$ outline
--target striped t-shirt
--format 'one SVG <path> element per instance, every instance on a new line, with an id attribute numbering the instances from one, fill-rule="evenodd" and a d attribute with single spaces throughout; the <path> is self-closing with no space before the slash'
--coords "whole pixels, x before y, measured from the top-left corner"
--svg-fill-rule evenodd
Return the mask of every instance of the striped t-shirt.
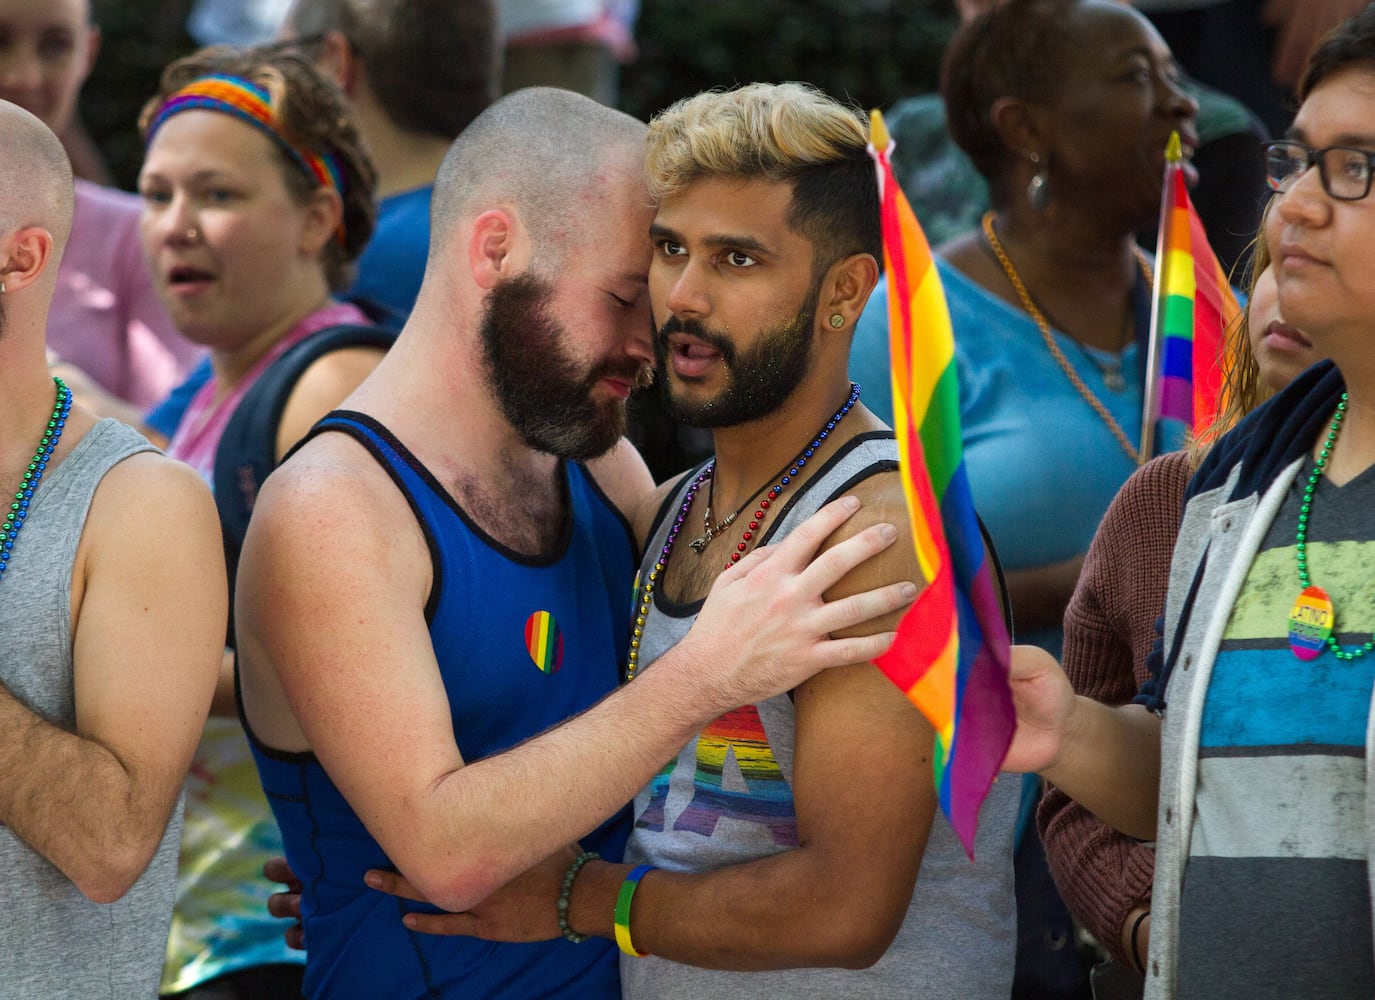
<path id="1" fill-rule="evenodd" d="M 1366 873 L 1364 752 L 1375 665 L 1375 653 L 1352 661 L 1338 659 L 1327 649 L 1308 662 L 1295 656 L 1289 645 L 1289 616 L 1299 592 L 1295 536 L 1307 471 L 1299 473 L 1251 566 L 1227 627 L 1209 683 L 1200 737 L 1196 808 L 1181 902 L 1178 998 L 1372 998 L 1375 994 L 1371 909 Z M 1375 628 L 1375 468 L 1339 488 L 1321 479 L 1313 499 L 1306 542 L 1310 580 L 1327 591 L 1334 608 L 1338 640 L 1347 648 L 1369 641 Z"/>

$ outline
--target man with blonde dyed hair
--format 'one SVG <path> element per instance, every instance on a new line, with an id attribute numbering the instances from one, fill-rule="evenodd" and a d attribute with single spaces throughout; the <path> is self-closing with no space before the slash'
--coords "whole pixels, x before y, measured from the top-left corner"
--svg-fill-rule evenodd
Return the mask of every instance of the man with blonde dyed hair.
<path id="1" fill-rule="evenodd" d="M 972 864 L 936 806 L 930 725 L 871 663 L 858 656 L 848 666 L 818 674 L 779 696 L 746 703 L 702 726 L 634 799 L 634 822 L 622 865 L 585 857 L 561 880 L 528 878 L 463 914 L 412 918 L 415 929 L 516 940 L 546 932 L 559 895 L 568 903 L 564 936 L 596 935 L 618 941 L 625 997 L 1006 998 L 1011 990 L 1015 937 L 1011 848 L 1019 785 L 1000 779 L 986 802 Z M 846 374 L 851 333 L 878 276 L 881 243 L 875 174 L 861 117 L 802 84 L 757 85 L 699 95 L 665 110 L 650 125 L 646 157 L 650 193 L 658 200 L 648 281 L 657 359 L 675 416 L 713 431 L 715 459 L 660 489 L 636 519 L 637 536 L 645 539 L 629 690 L 653 682 L 678 654 L 715 580 L 739 559 L 791 543 L 807 516 L 840 495 L 858 496 L 864 508 L 824 543 L 832 547 L 880 520 L 903 526 L 898 544 L 843 576 L 827 594 L 835 598 L 918 576 L 891 431 L 863 407 Z M 834 633 L 856 637 L 894 626 L 896 615 Z M 741 640 L 767 620 L 762 608 L 736 621 Z"/>
<path id="2" fill-rule="evenodd" d="M 632 657 L 628 595 L 638 551 L 626 517 L 652 489 L 642 463 L 621 438 L 625 399 L 652 359 L 647 290 L 651 209 L 642 174 L 643 124 L 571 92 L 533 88 L 502 98 L 464 130 L 438 173 L 430 258 L 415 309 L 395 345 L 370 377 L 267 482 L 257 500 L 239 571 L 237 634 L 243 709 L 259 768 L 302 891 L 309 996 L 618 997 L 617 962 L 609 943 L 559 940 L 554 892 L 539 915 L 547 925 L 511 947 L 411 933 L 395 900 L 364 885 L 369 868 L 397 869 L 437 905 L 463 912 L 533 866 L 521 885 L 558 885 L 583 848 L 619 858 L 628 826 L 624 804 L 698 728 L 737 705 L 790 688 L 823 667 L 869 658 L 887 646 L 891 632 L 831 638 L 829 633 L 893 610 L 915 594 L 909 584 L 823 601 L 821 595 L 856 563 L 891 542 L 895 532 L 876 525 L 807 566 L 816 545 L 853 512 L 854 504 L 834 504 L 766 558 L 747 559 L 715 588 L 696 628 L 644 678 L 607 695 Z"/>
<path id="3" fill-rule="evenodd" d="M 218 520 L 208 490 L 190 470 L 163 457 L 132 429 L 70 405 L 70 392 L 48 375 L 43 332 L 74 210 L 69 160 L 55 135 L 30 113 L 0 100 L 0 330 L 0 482 L 15 499 L 0 522 L 0 850 L 0 998 L 152 996 L 157 987 L 174 894 L 183 781 L 210 704 L 220 657 L 227 604 Z"/>

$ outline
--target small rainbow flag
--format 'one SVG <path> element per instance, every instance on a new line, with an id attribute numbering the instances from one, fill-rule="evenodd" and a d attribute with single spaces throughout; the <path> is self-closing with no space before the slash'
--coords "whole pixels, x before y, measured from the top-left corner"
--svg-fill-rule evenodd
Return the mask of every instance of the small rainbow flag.
<path id="1" fill-rule="evenodd" d="M 900 623 L 895 643 L 876 663 L 926 716 L 936 730 L 934 779 L 943 810 L 972 858 L 979 809 L 1000 769 L 1016 724 L 1007 677 L 1010 643 L 963 466 L 953 334 L 942 288 L 929 245 L 891 170 L 892 143 L 879 110 L 872 111 L 870 153 L 877 165 L 888 294 L 895 428 L 913 538 L 926 586 Z"/>
<path id="2" fill-rule="evenodd" d="M 1184 421 L 1196 435 L 1208 431 L 1221 408 L 1226 368 L 1225 332 L 1241 311 L 1226 276 L 1209 244 L 1202 224 L 1190 200 L 1182 167 L 1182 151 L 1178 133 L 1172 133 L 1167 148 L 1156 262 L 1157 272 L 1149 342 L 1148 379 L 1144 402 L 1141 451 L 1143 459 L 1151 457 L 1154 425 L 1159 419 Z"/>

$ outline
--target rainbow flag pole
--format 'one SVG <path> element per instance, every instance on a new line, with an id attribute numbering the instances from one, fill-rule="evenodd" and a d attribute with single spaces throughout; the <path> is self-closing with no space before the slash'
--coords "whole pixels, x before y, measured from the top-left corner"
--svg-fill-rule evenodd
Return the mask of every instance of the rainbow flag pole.
<path id="1" fill-rule="evenodd" d="M 872 111 L 870 153 L 876 163 L 889 302 L 889 319 L 895 427 L 912 534 L 926 586 L 900 622 L 895 643 L 876 663 L 926 717 L 935 728 L 934 781 L 943 810 L 971 858 L 980 808 L 1000 768 L 1016 725 L 1007 676 L 1010 642 L 963 466 L 953 334 L 935 262 L 925 237 L 891 170 L 892 143 L 880 112 Z"/>
<path id="2" fill-rule="evenodd" d="M 1226 367 L 1225 332 L 1240 310 L 1225 273 L 1208 243 L 1205 230 L 1189 198 L 1182 165 L 1182 151 L 1178 133 L 1172 133 L 1167 148 L 1156 256 L 1157 271 L 1151 318 L 1141 437 L 1141 462 L 1153 453 L 1155 425 L 1161 419 L 1176 419 L 1189 425 L 1194 434 L 1207 433 L 1222 406 Z"/>

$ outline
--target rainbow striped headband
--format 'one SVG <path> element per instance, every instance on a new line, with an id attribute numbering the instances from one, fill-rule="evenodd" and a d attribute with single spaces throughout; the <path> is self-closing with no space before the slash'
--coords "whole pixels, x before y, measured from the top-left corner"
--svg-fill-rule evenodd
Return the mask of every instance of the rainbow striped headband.
<path id="1" fill-rule="evenodd" d="M 276 142 L 306 174 L 320 185 L 333 187 L 343 200 L 345 194 L 344 173 L 336 156 L 332 154 L 323 155 L 291 145 L 278 129 L 268 90 L 244 78 L 223 74 L 211 74 L 194 80 L 167 98 L 158 109 L 147 127 L 145 148 L 151 144 L 157 132 L 168 119 L 177 113 L 190 110 L 211 110 L 231 115 L 257 128 Z M 340 243 L 345 241 L 342 221 L 337 235 Z"/>

